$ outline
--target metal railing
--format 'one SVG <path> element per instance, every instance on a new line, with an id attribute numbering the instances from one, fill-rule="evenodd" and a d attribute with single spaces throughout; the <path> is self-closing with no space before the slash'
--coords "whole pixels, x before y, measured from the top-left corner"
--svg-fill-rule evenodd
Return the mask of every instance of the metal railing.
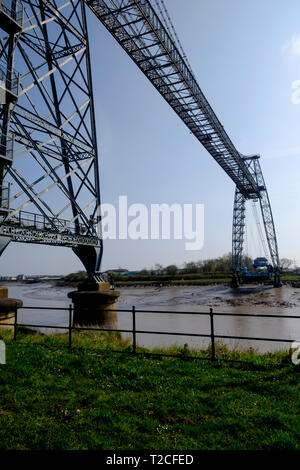
<path id="1" fill-rule="evenodd" d="M 10 188 L 10 184 L 8 183 L 7 185 L 3 186 L 0 185 L 0 209 L 8 211 L 9 209 Z"/>
<path id="2" fill-rule="evenodd" d="M 32 213 L 27 211 L 20 210 L 17 214 L 5 220 L 5 224 L 27 228 L 32 228 L 37 230 L 50 231 L 71 234 L 76 234 L 79 228 L 79 235 L 87 235 L 87 227 L 83 224 L 79 223 L 77 228 L 76 223 L 70 223 L 70 221 L 66 219 L 57 218 L 51 217 L 46 217 L 41 214 Z"/>
<path id="3" fill-rule="evenodd" d="M 290 315 L 262 314 L 226 313 L 214 312 L 212 307 L 207 312 L 176 311 L 160 310 L 152 310 L 136 309 L 134 305 L 128 309 L 107 309 L 106 311 L 121 313 L 125 312 L 131 313 L 132 325 L 132 329 L 124 329 L 102 328 L 74 325 L 73 323 L 74 311 L 74 307 L 70 304 L 68 308 L 38 307 L 20 307 L 20 309 L 30 310 L 59 311 L 68 311 L 68 325 L 31 324 L 21 323 L 18 322 L 18 309 L 16 305 L 14 312 L 14 324 L 1 322 L 2 326 L 10 326 L 14 328 L 14 340 L 17 340 L 17 330 L 21 327 L 54 329 L 63 330 L 68 333 L 68 347 L 72 349 L 72 331 L 86 331 L 109 332 L 128 333 L 132 335 L 132 354 L 154 355 L 178 357 L 182 357 L 182 355 L 177 354 L 138 352 L 137 339 L 137 334 L 164 335 L 206 338 L 210 339 L 211 353 L 209 357 L 191 356 L 185 356 L 192 359 L 223 360 L 227 359 L 217 357 L 216 350 L 216 340 L 230 339 L 231 340 L 240 340 L 268 342 L 291 343 L 296 339 L 286 338 L 273 338 L 269 337 L 245 336 L 216 334 L 215 329 L 215 317 L 251 317 L 259 319 L 265 318 L 272 319 L 276 318 L 281 319 L 287 319 L 300 320 L 300 316 Z M 166 314 L 179 315 L 184 315 L 205 316 L 209 318 L 210 329 L 209 333 L 163 331 L 141 330 L 136 328 L 136 316 L 141 313 L 144 314 L 157 314 L 162 315 Z M 126 352 L 118 350 L 113 352 Z"/>
<path id="4" fill-rule="evenodd" d="M 24 9 L 21 2 L 16 0 L 0 0 L 0 10 L 2 10 L 10 17 L 20 25 L 22 25 L 23 21 L 23 15 Z"/>
<path id="5" fill-rule="evenodd" d="M 13 134 L 9 134 L 4 140 L 5 143 L 1 143 L 2 139 L 2 136 L 0 132 L 0 158 L 3 157 L 8 160 L 13 160 L 14 143 L 15 139 Z"/>
<path id="6" fill-rule="evenodd" d="M 15 95 L 17 96 L 19 92 L 20 76 L 20 74 L 14 70 L 8 67 L 4 61 L 0 61 L 0 87 L 9 91 Z"/>

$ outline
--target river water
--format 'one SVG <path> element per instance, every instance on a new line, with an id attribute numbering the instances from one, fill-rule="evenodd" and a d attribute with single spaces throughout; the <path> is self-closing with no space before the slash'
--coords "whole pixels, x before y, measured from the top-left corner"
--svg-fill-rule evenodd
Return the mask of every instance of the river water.
<path id="1" fill-rule="evenodd" d="M 269 286 L 245 286 L 236 291 L 227 286 L 217 285 L 216 286 L 154 287 L 126 287 L 118 289 L 121 293 L 118 304 L 120 309 L 131 308 L 133 304 L 137 309 L 148 310 L 169 310 L 173 312 L 187 311 L 196 313 L 191 315 L 155 313 L 136 313 L 136 326 L 138 330 L 148 331 L 210 334 L 210 320 L 208 315 L 197 315 L 197 312 L 209 312 L 211 306 L 216 313 L 230 313 L 241 314 L 236 317 L 225 316 L 215 317 L 215 334 L 237 336 L 288 339 L 284 343 L 269 341 L 222 339 L 229 347 L 241 350 L 251 347 L 260 352 L 283 350 L 289 349 L 292 341 L 300 340 L 300 318 L 285 319 L 284 315 L 300 316 L 300 289 L 287 286 L 275 289 Z M 23 305 L 32 309 L 20 309 L 18 313 L 18 321 L 25 324 L 66 326 L 68 322 L 68 312 L 56 310 L 57 308 L 68 307 L 70 303 L 67 293 L 74 289 L 67 287 L 55 287 L 50 284 L 14 284 L 8 283 L 9 297 L 23 300 Z M 184 336 L 176 336 L 156 334 L 137 334 L 137 344 L 149 348 L 188 344 L 195 348 L 202 348 L 209 345 L 209 339 Z M 119 329 L 132 329 L 132 314 L 125 312 L 118 312 Z M 281 318 L 245 317 L 247 313 L 270 315 L 275 314 Z M 55 330 L 39 328 L 43 333 L 51 333 Z M 51 307 L 53 310 L 37 310 L 36 307 Z M 123 333 L 124 338 L 132 335 Z"/>

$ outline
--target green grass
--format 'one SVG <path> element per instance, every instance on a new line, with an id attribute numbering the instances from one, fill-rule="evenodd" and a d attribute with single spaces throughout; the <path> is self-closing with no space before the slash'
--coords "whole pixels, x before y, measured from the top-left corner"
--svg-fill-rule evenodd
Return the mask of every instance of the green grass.
<path id="1" fill-rule="evenodd" d="M 115 287 L 138 286 L 158 286 L 162 285 L 173 286 L 206 286 L 218 284 L 230 284 L 232 278 L 231 273 L 211 273 L 209 274 L 199 273 L 197 274 L 186 274 L 173 276 L 146 276 L 148 277 L 135 276 L 127 277 L 123 281 L 121 277 L 116 278 L 115 283 Z M 283 283 L 300 282 L 300 276 L 297 274 L 282 274 L 281 279 Z M 273 280 L 265 280 L 264 284 L 272 284 Z"/>
<path id="2" fill-rule="evenodd" d="M 300 436 L 299 411 L 300 404 L 299 367 L 292 365 L 287 353 L 260 355 L 251 350 L 243 353 L 235 351 L 230 353 L 225 347 L 217 346 L 218 357 L 247 361 L 245 363 L 196 360 L 185 358 L 195 353 L 187 348 L 172 348 L 167 352 L 180 354 L 182 358 L 132 356 L 130 345 L 117 334 L 75 332 L 73 340 L 74 350 L 67 350 L 67 335 L 44 336 L 40 334 L 29 334 L 23 329 L 18 334 L 17 344 L 13 341 L 11 332 L 1 332 L 0 336 L 6 341 L 7 363 L 0 366 L 0 449 L 92 449 L 111 450 L 132 449 L 136 450 L 257 449 L 300 449 Z M 125 354 L 112 353 L 112 349 L 123 349 Z M 210 350 L 199 353 L 200 357 L 208 357 Z"/>
<path id="3" fill-rule="evenodd" d="M 119 276 L 115 276 L 115 287 L 150 286 L 198 286 L 207 286 L 215 284 L 230 284 L 232 276 L 232 272 L 222 272 L 202 273 L 191 273 L 187 274 L 183 273 L 172 275 L 143 275 Z M 77 286 L 78 282 L 83 282 L 86 278 L 86 272 L 70 274 L 53 283 L 58 286 Z M 300 282 L 300 274 L 286 273 L 282 272 L 281 279 L 284 283 L 296 282 Z M 265 284 L 272 284 L 272 281 L 264 281 Z"/>

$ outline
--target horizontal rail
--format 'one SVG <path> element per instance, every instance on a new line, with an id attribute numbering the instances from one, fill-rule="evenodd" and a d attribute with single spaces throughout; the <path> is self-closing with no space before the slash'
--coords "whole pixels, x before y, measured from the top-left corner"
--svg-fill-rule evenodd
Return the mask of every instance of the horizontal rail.
<path id="1" fill-rule="evenodd" d="M 300 316 L 296 315 L 290 315 L 268 314 L 260 314 L 262 313 L 254 314 L 241 313 L 219 312 L 215 312 L 214 310 L 213 315 L 216 316 L 221 316 L 244 317 L 248 317 L 271 318 L 281 318 L 300 319 Z M 136 308 L 134 312 L 139 313 L 171 314 L 178 315 L 204 315 L 209 316 L 210 312 L 181 311 L 157 310 L 145 310 Z M 47 310 L 62 310 L 67 311 L 70 309 L 66 307 L 43 307 L 27 306 L 23 306 L 18 309 L 20 310 L 24 309 Z M 131 313 L 133 308 L 124 309 L 120 309 L 105 309 L 106 311 L 111 312 L 124 312 Z"/>
<path id="2" fill-rule="evenodd" d="M 71 327 L 72 330 L 77 330 L 113 332 L 132 333 L 141 334 L 164 335 L 181 336 L 200 337 L 204 337 L 210 338 L 212 334 L 206 334 L 182 332 L 157 331 L 155 330 L 119 329 L 114 329 L 90 327 L 72 326 Z M 254 340 L 261 341 L 286 342 L 291 342 L 294 340 L 288 339 L 276 338 L 256 337 L 238 336 L 226 335 L 222 335 L 214 334 L 214 338 L 227 339 Z M 18 323 L 17 327 L 24 327 L 58 329 L 68 330 L 69 329 L 68 325 L 62 326 L 48 325 L 34 324 L 30 324 Z M 6 323 L 1 323 L 1 325 L 8 326 L 12 326 L 12 324 Z"/>
<path id="3" fill-rule="evenodd" d="M 29 309 L 40 310 L 48 310 L 69 311 L 69 308 L 63 307 L 43 307 L 27 306 L 23 306 L 18 309 L 20 310 L 24 309 L 31 310 Z"/>
<path id="4" fill-rule="evenodd" d="M 133 341 L 133 354 L 139 354 L 137 348 L 136 335 L 165 335 L 181 337 L 209 338 L 211 342 L 211 360 L 217 360 L 215 349 L 215 339 L 221 339 L 270 342 L 287 343 L 295 342 L 295 339 L 285 338 L 258 337 L 256 336 L 243 336 L 220 334 L 215 333 L 215 329 L 214 318 L 220 316 L 267 318 L 277 318 L 300 319 L 300 316 L 268 314 L 249 314 L 222 312 L 214 312 L 211 307 L 208 312 L 177 311 L 163 310 L 152 310 L 136 309 L 134 305 L 129 309 L 107 309 L 107 311 L 125 313 L 131 313 L 132 317 L 132 329 L 101 328 L 103 327 L 74 325 L 74 308 L 70 303 L 69 307 L 45 307 L 25 306 L 19 308 L 15 307 L 15 316 L 14 323 L 1 323 L 2 326 L 9 326 L 14 328 L 14 339 L 17 340 L 17 329 L 21 327 L 55 329 L 68 331 L 69 337 L 69 348 L 72 348 L 72 332 L 77 330 L 86 331 L 93 331 L 127 333 L 132 335 Z M 210 319 L 210 333 L 192 332 L 159 331 L 155 330 L 144 330 L 136 328 L 136 315 L 141 313 L 146 313 L 182 315 L 193 315 L 208 316 Z M 25 310 L 66 311 L 70 314 L 68 324 L 64 325 L 60 325 L 25 323 L 18 322 L 18 310 Z M 164 357 L 170 355 L 161 353 Z M 176 355 L 172 355 L 172 357 L 183 357 Z M 191 358 L 195 356 L 187 356 Z"/>

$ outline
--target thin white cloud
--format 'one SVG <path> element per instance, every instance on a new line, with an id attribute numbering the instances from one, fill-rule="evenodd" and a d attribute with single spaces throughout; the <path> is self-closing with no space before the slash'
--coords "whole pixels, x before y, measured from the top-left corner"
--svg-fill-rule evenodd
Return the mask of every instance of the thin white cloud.
<path id="1" fill-rule="evenodd" d="M 282 52 L 290 54 L 290 55 L 300 57 L 300 34 L 294 34 L 291 38 L 291 39 L 286 42 L 282 47 Z"/>

